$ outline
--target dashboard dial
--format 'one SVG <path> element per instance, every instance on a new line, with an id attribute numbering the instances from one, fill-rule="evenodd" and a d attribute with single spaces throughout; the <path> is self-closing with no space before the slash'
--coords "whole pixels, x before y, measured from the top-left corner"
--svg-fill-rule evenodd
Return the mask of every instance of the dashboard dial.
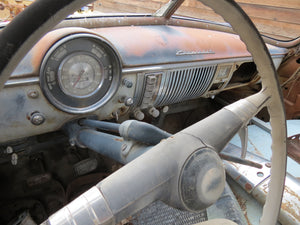
<path id="1" fill-rule="evenodd" d="M 103 81 L 103 67 L 101 63 L 97 61 L 94 57 L 84 53 L 76 53 L 71 55 L 64 60 L 61 64 L 58 71 L 59 83 L 63 92 L 68 95 L 76 97 L 84 97 L 88 96 L 92 94 L 100 88 Z"/>
<path id="2" fill-rule="evenodd" d="M 40 78 L 41 87 L 45 95 L 54 106 L 66 112 L 73 113 L 84 113 L 93 111 L 97 109 L 107 102 L 114 94 L 118 88 L 120 77 L 120 61 L 116 54 L 109 44 L 97 36 L 88 34 L 73 34 L 62 39 L 52 46 L 46 55 L 42 64 Z"/>

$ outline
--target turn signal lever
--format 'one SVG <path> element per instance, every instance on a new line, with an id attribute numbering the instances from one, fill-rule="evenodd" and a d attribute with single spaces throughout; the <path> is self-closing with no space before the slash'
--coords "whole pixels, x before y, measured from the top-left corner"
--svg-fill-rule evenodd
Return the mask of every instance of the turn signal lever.
<path id="1" fill-rule="evenodd" d="M 89 119 L 85 119 L 80 121 L 80 124 L 86 126 L 99 129 L 100 130 L 109 131 L 117 133 L 119 133 L 122 138 L 126 139 L 130 139 L 149 145 L 155 145 L 159 143 L 162 139 L 165 139 L 171 136 L 171 134 L 158 128 L 153 125 L 144 122 L 133 120 L 128 120 L 120 124 L 113 123 L 93 120 Z"/>

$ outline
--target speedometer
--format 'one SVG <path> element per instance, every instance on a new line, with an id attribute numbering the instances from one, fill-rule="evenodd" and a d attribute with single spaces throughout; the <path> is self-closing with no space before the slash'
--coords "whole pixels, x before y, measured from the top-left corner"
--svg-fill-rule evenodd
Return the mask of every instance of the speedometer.
<path id="1" fill-rule="evenodd" d="M 42 89 L 45 95 L 52 104 L 63 111 L 71 113 L 85 113 L 95 110 L 107 102 L 113 95 L 118 87 L 120 76 L 120 63 L 118 58 L 114 51 L 109 44 L 97 36 L 89 34 L 75 34 L 64 38 L 51 47 L 45 57 L 41 68 L 40 81 Z"/>
<path id="2" fill-rule="evenodd" d="M 59 79 L 59 83 L 61 88 L 65 94 L 76 97 L 85 97 L 91 95 L 100 88 L 103 80 L 103 65 L 92 56 L 85 53 L 79 52 L 69 56 L 62 62 L 59 68 L 58 75 Z"/>

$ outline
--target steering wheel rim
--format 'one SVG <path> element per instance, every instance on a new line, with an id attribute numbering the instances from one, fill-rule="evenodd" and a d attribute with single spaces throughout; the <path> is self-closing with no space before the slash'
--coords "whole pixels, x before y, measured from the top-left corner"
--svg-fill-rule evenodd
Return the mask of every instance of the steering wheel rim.
<path id="1" fill-rule="evenodd" d="M 272 157 L 271 180 L 269 186 L 269 191 L 264 208 L 261 220 L 261 224 L 276 224 L 278 212 L 279 214 L 281 200 L 284 188 L 284 180 L 286 168 L 286 145 L 285 141 L 286 133 L 286 129 L 285 116 L 282 97 L 274 66 L 272 60 L 264 43 L 257 30 L 249 18 L 235 2 L 231 0 L 220 0 L 216 1 L 204 0 L 200 0 L 206 5 L 210 7 L 224 18 L 229 23 L 244 42 L 252 55 L 262 79 L 263 89 L 261 96 L 269 98 L 268 103 L 263 105 L 267 106 L 270 116 L 270 121 L 272 129 Z M 0 58 L 0 90 L 3 88 L 5 83 L 17 65 L 25 55 L 42 36 L 72 12 L 81 7 L 91 2 L 91 0 L 41 0 L 34 3 L 12 21 L 0 34 L 0 45 L 1 49 Z M 255 97 L 252 104 L 260 104 Z M 37 19 L 37 14 L 43 18 Z M 21 27 L 27 29 L 18 29 Z"/>
<path id="2" fill-rule="evenodd" d="M 270 115 L 270 122 L 272 129 L 272 141 L 271 178 L 269 186 L 269 190 L 261 219 L 260 224 L 275 224 L 279 214 L 282 196 L 283 194 L 286 169 L 286 130 L 285 113 L 283 103 L 283 99 L 276 72 L 273 62 L 266 46 L 258 31 L 252 22 L 242 9 L 233 1 L 218 1 L 200 0 L 206 5 L 212 8 L 217 13 L 221 15 L 226 21 L 230 23 L 234 30 L 240 37 L 247 47 L 248 51 L 252 54 L 253 59 L 261 76 L 263 86 L 261 90 L 266 90 L 267 94 L 271 97 L 269 104 L 267 104 L 268 111 Z M 218 5 L 219 2 L 223 2 L 222 6 Z"/>

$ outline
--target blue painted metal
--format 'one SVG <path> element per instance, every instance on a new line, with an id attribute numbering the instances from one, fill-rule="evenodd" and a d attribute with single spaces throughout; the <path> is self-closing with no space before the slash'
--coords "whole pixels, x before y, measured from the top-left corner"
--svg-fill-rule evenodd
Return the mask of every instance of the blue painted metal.
<path id="1" fill-rule="evenodd" d="M 248 152 L 250 152 L 258 155 L 266 159 L 270 160 L 272 153 L 271 148 L 271 144 L 272 142 L 270 133 L 267 132 L 259 127 L 255 125 L 251 125 L 249 126 L 248 127 Z M 295 177 L 300 178 L 300 165 L 292 159 L 288 157 L 287 164 L 287 172 L 289 173 Z M 287 123 L 287 134 L 288 136 L 292 136 L 300 133 L 300 120 L 288 120 Z M 240 139 L 238 135 L 236 135 L 231 141 L 231 143 L 240 147 L 241 147 L 241 143 Z"/>
<path id="2" fill-rule="evenodd" d="M 84 119 L 79 121 L 80 125 L 89 127 L 98 129 L 100 130 L 113 132 L 118 133 L 119 131 L 120 124 L 108 122 L 95 120 L 89 119 Z"/>
<path id="3" fill-rule="evenodd" d="M 248 128 L 248 153 L 257 155 L 263 158 L 270 160 L 272 154 L 271 147 L 271 135 L 269 131 L 256 125 L 249 125 Z M 282 215 L 286 215 L 288 219 L 289 213 L 293 212 L 297 213 L 297 209 L 292 208 L 288 209 L 288 206 L 292 207 L 292 204 L 286 204 L 286 202 L 293 201 L 293 197 L 289 197 L 292 196 L 299 196 L 300 193 L 297 193 L 299 189 L 299 182 L 296 182 L 300 177 L 300 165 L 292 159 L 288 157 L 287 164 L 287 170 L 288 176 L 285 191 L 282 210 L 281 215 L 281 220 L 283 217 Z M 244 208 L 246 215 L 247 220 L 250 225 L 259 225 L 259 218 L 261 217 L 262 207 L 256 200 L 238 185 L 235 181 L 231 181 L 230 185 L 232 189 L 236 195 L 240 203 Z M 287 120 L 287 135 L 292 136 L 300 133 L 300 120 Z M 238 134 L 231 140 L 231 144 L 241 147 L 241 142 Z M 294 180 L 298 185 L 292 187 L 297 189 L 291 189 L 289 192 L 290 180 Z M 287 222 L 285 219 L 283 224 L 290 224 L 291 220 Z M 247 158 L 252 156 L 248 154 Z M 294 194 L 291 195 L 290 191 Z M 265 124 L 269 126 L 269 123 Z"/>
<path id="4" fill-rule="evenodd" d="M 78 142 L 82 145 L 99 153 L 102 155 L 106 156 L 115 160 L 121 163 L 125 164 L 125 162 L 123 158 L 121 153 L 122 149 L 122 146 L 124 143 L 122 138 L 108 134 L 103 133 L 95 131 L 96 130 L 86 129 L 82 129 L 84 130 L 80 130 L 77 136 L 78 140 Z"/>

